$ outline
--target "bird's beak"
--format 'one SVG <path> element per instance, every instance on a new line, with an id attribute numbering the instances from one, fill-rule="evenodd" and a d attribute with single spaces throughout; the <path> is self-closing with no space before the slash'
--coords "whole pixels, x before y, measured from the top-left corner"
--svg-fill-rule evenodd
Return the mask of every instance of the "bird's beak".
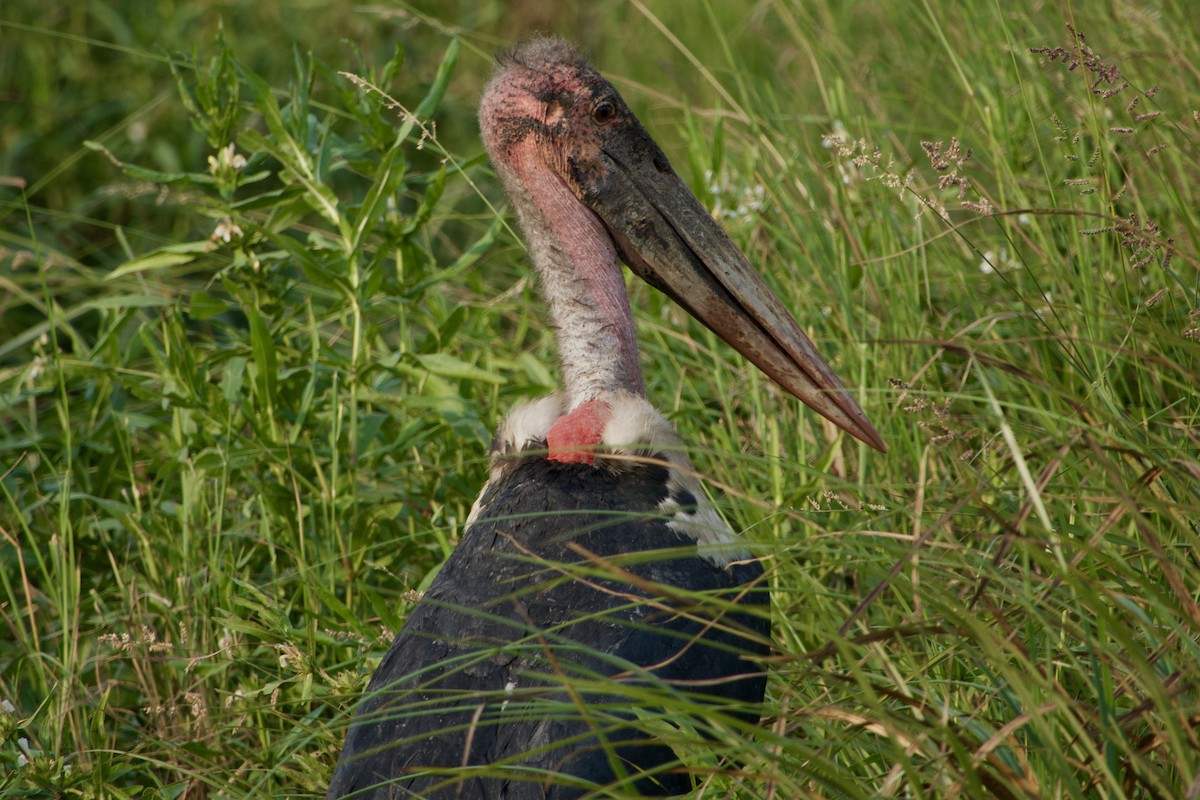
<path id="1" fill-rule="evenodd" d="M 603 178 L 592 182 L 581 198 L 603 222 L 619 248 L 623 260 L 639 276 L 665 293 L 789 392 L 848 433 L 881 452 L 886 450 L 883 440 L 809 338 L 741 252 L 670 167 L 664 155 L 643 130 L 625 146 L 608 144 L 603 149 Z"/>

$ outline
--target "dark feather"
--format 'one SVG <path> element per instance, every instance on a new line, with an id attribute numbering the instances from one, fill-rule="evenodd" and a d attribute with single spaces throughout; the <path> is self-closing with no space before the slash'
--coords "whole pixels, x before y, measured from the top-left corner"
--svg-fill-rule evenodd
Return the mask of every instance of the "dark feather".
<path id="1" fill-rule="evenodd" d="M 656 692 L 686 693 L 696 714 L 723 712 L 754 723 L 766 684 L 762 668 L 748 657 L 765 653 L 770 629 L 758 563 L 719 566 L 697 555 L 694 540 L 671 529 L 657 508 L 667 494 L 667 470 L 652 465 L 618 471 L 527 457 L 484 490 L 480 520 L 470 528 L 386 654 L 353 721 L 328 796 L 455 798 L 466 800 L 571 798 L 639 772 L 651 773 L 626 786 L 632 795 L 661 796 L 686 792 L 693 786 L 671 748 L 636 727 L 631 709 Z"/>

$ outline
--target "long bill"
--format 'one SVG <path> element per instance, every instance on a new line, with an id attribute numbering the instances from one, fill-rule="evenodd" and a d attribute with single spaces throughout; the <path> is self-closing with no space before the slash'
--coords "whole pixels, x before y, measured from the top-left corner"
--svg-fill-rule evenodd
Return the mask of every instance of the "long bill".
<path id="1" fill-rule="evenodd" d="M 881 437 L 804 331 L 720 226 L 673 171 L 661 151 L 645 133 L 628 147 L 604 148 L 604 178 L 581 197 L 606 226 L 626 264 L 645 281 L 664 292 L 786 390 L 851 435 L 883 453 L 887 449 Z"/>

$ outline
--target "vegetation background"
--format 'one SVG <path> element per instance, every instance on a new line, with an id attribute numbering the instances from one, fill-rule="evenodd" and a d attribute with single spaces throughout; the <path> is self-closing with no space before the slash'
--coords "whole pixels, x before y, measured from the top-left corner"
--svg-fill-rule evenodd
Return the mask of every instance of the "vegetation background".
<path id="1" fill-rule="evenodd" d="M 652 401 L 676 421 L 729 520 L 764 559 L 772 580 L 776 637 L 767 714 L 758 730 L 713 747 L 743 759 L 740 771 L 714 775 L 697 747 L 697 797 L 845 797 L 1200 798 L 1200 454 L 1200 197 L 1200 35 L 1189 3 L 838 2 L 834 0 L 521 2 L 446 0 L 406 3 L 89 0 L 68 4 L 6 0 L 0 13 L 0 797 L 314 797 L 322 795 L 355 697 L 426 576 L 451 551 L 484 475 L 489 433 L 516 400 L 554 387 L 554 343 L 477 133 L 474 106 L 496 50 L 536 30 L 575 38 L 615 82 L 689 182 L 756 262 L 853 386 L 891 448 L 883 456 L 837 436 L 651 290 L 632 283 Z"/>

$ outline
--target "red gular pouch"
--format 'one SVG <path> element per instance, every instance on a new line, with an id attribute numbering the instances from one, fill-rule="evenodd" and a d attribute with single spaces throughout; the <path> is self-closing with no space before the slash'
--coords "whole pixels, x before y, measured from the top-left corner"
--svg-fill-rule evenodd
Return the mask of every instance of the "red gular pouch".
<path id="1" fill-rule="evenodd" d="M 562 463 L 582 463 L 590 465 L 594 462 L 596 448 L 602 441 L 604 429 L 612 416 L 612 407 L 604 400 L 588 400 L 556 420 L 547 433 L 548 460 Z"/>

